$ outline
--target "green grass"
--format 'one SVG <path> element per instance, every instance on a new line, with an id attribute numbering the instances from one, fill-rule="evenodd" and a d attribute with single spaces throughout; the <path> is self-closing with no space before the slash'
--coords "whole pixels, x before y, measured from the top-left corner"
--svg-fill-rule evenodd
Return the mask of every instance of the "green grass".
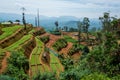
<path id="1" fill-rule="evenodd" d="M 31 58 L 30 63 L 31 65 L 40 64 L 40 59 L 39 55 L 32 55 Z"/>
<path id="2" fill-rule="evenodd" d="M 35 38 L 36 42 L 36 46 L 33 50 L 31 54 L 31 58 L 29 62 L 30 62 L 30 65 L 42 64 L 40 62 L 40 55 L 42 52 L 43 47 L 44 45 L 43 44 L 39 39 Z M 37 74 L 36 70 L 39 72 L 40 70 L 40 72 L 44 72 L 43 68 L 42 70 L 42 65 L 37 66 L 36 68 L 36 66 L 33 66 L 31 67 L 32 69 L 33 76 L 37 75 L 36 72 Z M 38 70 L 37 69 L 37 68 L 38 67 Z"/>
<path id="3" fill-rule="evenodd" d="M 71 42 L 74 43 L 78 41 L 69 36 L 64 36 L 64 38 L 67 42 Z"/>
<path id="4" fill-rule="evenodd" d="M 50 65 L 52 69 L 52 71 L 57 71 L 58 67 L 57 69 L 56 64 L 50 64 Z"/>
<path id="5" fill-rule="evenodd" d="M 50 59 L 51 59 L 50 63 L 52 70 L 56 72 L 57 71 L 59 70 L 62 71 L 61 65 L 58 58 L 52 53 L 50 55 Z M 55 63 L 57 64 L 54 64 Z"/>
<path id="6" fill-rule="evenodd" d="M 29 31 L 29 34 L 33 34 L 31 33 L 35 32 L 35 29 L 31 29 L 33 30 Z"/>
<path id="7" fill-rule="evenodd" d="M 40 40 L 36 38 L 36 46 L 32 52 L 32 54 L 41 54 L 42 49 L 43 45 L 42 41 L 40 41 Z"/>
<path id="8" fill-rule="evenodd" d="M 50 63 L 58 63 L 58 59 L 52 52 L 50 55 L 50 61 L 51 59 Z"/>
<path id="9" fill-rule="evenodd" d="M 31 54 L 32 54 L 31 57 L 30 63 L 31 65 L 36 64 L 40 64 L 40 55 L 42 51 L 43 45 L 43 44 L 39 39 L 35 38 L 36 40 L 36 46 L 33 50 Z"/>
<path id="10" fill-rule="evenodd" d="M 30 64 L 32 65 L 36 64 L 36 55 L 32 55 L 31 57 Z"/>
<path id="11" fill-rule="evenodd" d="M 38 70 L 39 70 L 41 74 L 42 72 L 43 74 L 44 70 L 42 66 L 41 64 L 39 67 L 38 65 Z"/>
<path id="12" fill-rule="evenodd" d="M 7 37 L 11 35 L 15 32 L 17 32 L 15 31 L 19 29 L 23 27 L 21 26 L 17 26 L 19 25 L 10 27 L 2 28 L 3 33 L 4 32 L 1 36 L 0 34 L 0 40 L 2 40 Z"/>
<path id="13" fill-rule="evenodd" d="M 23 44 L 33 36 L 31 35 L 26 35 L 24 36 L 19 40 L 6 48 L 4 49 L 11 51 L 11 50 L 15 50 L 16 48 L 21 47 L 19 46 Z"/>
<path id="14" fill-rule="evenodd" d="M 0 54 L 4 52 L 6 52 L 6 50 L 0 48 Z"/>

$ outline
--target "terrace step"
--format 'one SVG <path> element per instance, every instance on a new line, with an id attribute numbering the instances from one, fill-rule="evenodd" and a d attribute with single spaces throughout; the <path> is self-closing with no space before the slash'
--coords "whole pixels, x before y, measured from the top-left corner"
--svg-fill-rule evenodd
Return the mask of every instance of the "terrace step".
<path id="1" fill-rule="evenodd" d="M 11 36 L 7 37 L 4 39 L 0 41 L 0 47 L 3 48 L 7 47 L 17 41 L 24 36 L 25 32 L 23 28 L 21 28 L 18 30 L 13 34 Z"/>

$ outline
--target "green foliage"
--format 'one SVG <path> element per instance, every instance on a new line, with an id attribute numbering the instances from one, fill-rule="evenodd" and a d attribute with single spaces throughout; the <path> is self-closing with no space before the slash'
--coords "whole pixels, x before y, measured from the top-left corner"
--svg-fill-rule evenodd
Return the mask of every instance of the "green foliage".
<path id="1" fill-rule="evenodd" d="M 112 80 L 120 80 L 120 75 L 119 74 L 116 76 L 112 77 Z"/>
<path id="2" fill-rule="evenodd" d="M 49 36 L 42 36 L 44 37 L 40 37 L 40 39 L 43 43 L 47 43 L 49 40 Z"/>
<path id="3" fill-rule="evenodd" d="M 60 80 L 80 80 L 79 75 L 79 73 L 78 73 L 74 70 L 73 69 L 68 71 L 62 72 L 61 72 L 60 76 Z"/>
<path id="4" fill-rule="evenodd" d="M 57 56 L 59 57 L 61 62 L 64 66 L 65 67 L 67 67 L 64 72 L 63 71 L 60 75 L 60 78 L 63 80 L 72 80 L 70 79 L 75 80 L 119 80 L 119 75 L 118 75 L 120 71 L 120 59 L 119 61 L 120 54 L 119 56 L 120 51 L 120 47 L 117 46 L 119 45 L 117 45 L 115 37 L 110 33 L 106 33 L 105 36 L 105 42 L 102 44 L 93 48 L 93 49 L 90 53 L 86 55 L 82 55 L 80 61 L 79 59 L 78 63 L 74 63 L 76 64 L 72 63 L 75 65 L 71 65 L 71 60 L 65 60 L 63 56 L 61 55 Z M 110 79 L 111 78 L 113 79 Z"/>
<path id="5" fill-rule="evenodd" d="M 103 17 L 99 17 L 99 21 L 100 20 L 102 24 L 102 28 L 104 32 L 107 31 L 111 31 L 112 27 L 111 26 L 111 18 L 109 13 L 107 12 L 106 11 L 103 15 Z"/>
<path id="6" fill-rule="evenodd" d="M 83 47 L 85 46 L 81 45 L 75 43 L 69 51 L 68 53 L 70 56 L 77 52 L 81 51 L 85 48 Z"/>
<path id="7" fill-rule="evenodd" d="M 0 75 L 0 80 L 15 80 L 15 79 L 10 77 L 6 75 Z"/>
<path id="8" fill-rule="evenodd" d="M 64 38 L 67 42 L 71 42 L 74 43 L 78 41 L 69 36 L 64 36 Z"/>
<path id="9" fill-rule="evenodd" d="M 60 80 L 79 80 L 80 78 L 79 77 L 79 73 L 77 72 L 75 67 L 74 66 L 74 61 L 70 58 L 63 58 L 63 56 L 61 55 L 59 55 L 59 58 L 61 62 L 64 67 L 64 69 L 65 71 L 60 73 Z"/>
<path id="10" fill-rule="evenodd" d="M 83 23 L 83 32 L 88 33 L 88 29 L 90 25 L 90 23 L 89 18 L 85 17 L 84 16 Z"/>
<path id="11" fill-rule="evenodd" d="M 86 58 L 87 58 L 88 63 L 86 64 L 89 64 L 91 70 L 94 71 L 102 72 L 108 74 L 108 76 L 112 77 L 113 76 L 119 74 L 120 68 L 120 60 L 118 59 L 120 56 L 119 54 L 120 50 L 119 50 L 120 48 L 119 48 L 114 36 L 113 37 L 111 33 L 106 33 L 105 35 L 106 39 L 103 45 L 96 47 L 88 54 Z"/>
<path id="12" fill-rule="evenodd" d="M 35 80 L 56 80 L 55 73 L 49 73 L 51 72 L 47 73 L 49 72 L 45 73 L 47 72 L 41 74 L 39 73 L 32 79 Z"/>
<path id="13" fill-rule="evenodd" d="M 24 80 L 28 79 L 28 77 L 25 73 L 29 68 L 29 62 L 27 58 L 25 56 L 18 52 L 12 52 L 10 58 L 8 60 L 8 64 L 6 72 L 4 74 L 15 78 L 17 80 Z"/>
<path id="14" fill-rule="evenodd" d="M 93 74 L 90 74 L 86 76 L 85 76 L 81 79 L 79 80 L 112 80 L 105 75 L 106 74 L 95 73 L 91 73 Z"/>
<path id="15" fill-rule="evenodd" d="M 56 50 L 59 51 L 63 48 L 67 46 L 67 41 L 64 39 L 60 39 L 58 40 L 54 43 L 52 47 Z"/>

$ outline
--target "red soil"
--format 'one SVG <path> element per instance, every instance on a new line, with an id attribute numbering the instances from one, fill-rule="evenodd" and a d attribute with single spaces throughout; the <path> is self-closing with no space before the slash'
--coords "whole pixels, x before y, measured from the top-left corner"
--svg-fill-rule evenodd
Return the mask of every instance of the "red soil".
<path id="1" fill-rule="evenodd" d="M 67 47 L 63 48 L 60 52 L 62 54 L 68 55 L 67 54 L 67 52 L 68 54 L 70 47 L 71 49 L 73 44 L 69 42 L 68 43 Z"/>
<path id="2" fill-rule="evenodd" d="M 82 53 L 83 52 L 80 52 L 73 54 L 72 57 L 76 62 L 80 57 Z"/>
<path id="3" fill-rule="evenodd" d="M 54 43 L 59 39 L 61 38 L 61 36 L 57 36 L 55 35 L 49 34 L 50 38 L 49 42 L 45 45 L 49 48 L 51 48 Z"/>
<path id="4" fill-rule="evenodd" d="M 7 59 L 10 55 L 10 53 L 8 52 L 6 52 L 6 56 L 4 58 L 2 62 L 2 68 L 0 70 L 0 74 L 4 72 L 7 66 Z"/>

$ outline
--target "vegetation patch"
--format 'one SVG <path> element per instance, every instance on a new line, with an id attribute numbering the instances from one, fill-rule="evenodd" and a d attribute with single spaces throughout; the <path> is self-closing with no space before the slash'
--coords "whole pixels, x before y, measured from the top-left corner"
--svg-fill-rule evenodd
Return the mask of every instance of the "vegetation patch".
<path id="1" fill-rule="evenodd" d="M 42 36 L 44 37 L 40 37 L 40 40 L 44 43 L 46 44 L 49 40 L 50 39 L 49 36 Z"/>
<path id="2" fill-rule="evenodd" d="M 68 55 L 72 56 L 74 53 L 82 51 L 84 48 L 84 46 L 82 45 L 77 44 L 73 44 L 72 48 L 70 49 L 69 50 Z"/>
<path id="3" fill-rule="evenodd" d="M 6 50 L 11 51 L 12 51 L 18 48 L 22 45 L 32 37 L 32 35 L 26 35 L 24 36 L 19 40 L 13 44 L 5 48 Z"/>
<path id="4" fill-rule="evenodd" d="M 36 28 L 36 29 L 33 33 L 34 36 L 38 36 L 46 32 L 45 31 L 43 28 Z"/>
<path id="5" fill-rule="evenodd" d="M 17 25 L 15 26 L 14 26 L 2 28 L 3 33 L 4 32 L 1 36 L 0 34 L 0 40 L 1 40 L 11 35 L 19 29 L 24 27 Z"/>
<path id="6" fill-rule="evenodd" d="M 65 34 L 64 39 L 68 42 L 76 43 L 78 41 L 72 38 L 73 37 L 68 36 L 67 37 Z"/>
<path id="7" fill-rule="evenodd" d="M 67 41 L 64 39 L 58 39 L 53 45 L 52 47 L 57 51 L 60 51 L 61 49 L 66 47 L 67 45 Z"/>

